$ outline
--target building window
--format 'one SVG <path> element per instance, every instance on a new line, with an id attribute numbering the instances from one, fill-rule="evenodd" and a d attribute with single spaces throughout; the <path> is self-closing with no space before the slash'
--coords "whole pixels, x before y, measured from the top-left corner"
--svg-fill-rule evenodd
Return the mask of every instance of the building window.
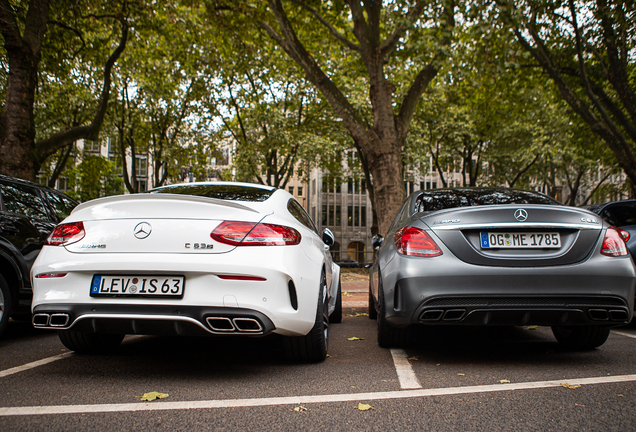
<path id="1" fill-rule="evenodd" d="M 289 193 L 293 195 L 294 193 L 294 188 L 293 186 L 289 186 Z"/>
<path id="2" fill-rule="evenodd" d="M 328 218 L 328 208 L 326 204 L 323 204 L 322 207 L 322 217 L 321 221 L 323 226 L 327 226 Z"/>
<path id="3" fill-rule="evenodd" d="M 349 226 L 353 226 L 353 206 L 348 206 L 348 210 L 347 217 L 348 220 L 347 225 Z"/>
<path id="4" fill-rule="evenodd" d="M 101 143 L 98 141 L 84 141 L 84 151 L 94 153 L 98 153 L 98 155 L 101 151 Z"/>
<path id="5" fill-rule="evenodd" d="M 312 195 L 315 195 L 316 193 L 316 179 L 313 179 L 312 182 Z M 314 215 L 315 217 L 315 214 Z"/>
<path id="6" fill-rule="evenodd" d="M 360 226 L 362 227 L 366 227 L 366 217 L 367 213 L 366 210 L 366 206 L 362 206 L 361 208 L 360 217 Z"/>
<path id="7" fill-rule="evenodd" d="M 64 177 L 60 177 L 57 181 L 57 190 L 64 192 L 66 192 L 69 190 L 68 185 L 68 178 Z"/>
<path id="8" fill-rule="evenodd" d="M 302 196 L 303 194 L 303 187 L 299 187 L 301 186 L 297 187 L 297 194 L 298 196 Z"/>
<path id="9" fill-rule="evenodd" d="M 335 221 L 334 226 L 341 226 L 341 206 L 339 205 L 338 204 L 335 208 Z"/>
<path id="10" fill-rule="evenodd" d="M 147 177 L 148 167 L 148 162 L 147 158 L 143 157 L 138 157 L 136 158 L 135 159 L 135 173 L 137 177 Z"/>

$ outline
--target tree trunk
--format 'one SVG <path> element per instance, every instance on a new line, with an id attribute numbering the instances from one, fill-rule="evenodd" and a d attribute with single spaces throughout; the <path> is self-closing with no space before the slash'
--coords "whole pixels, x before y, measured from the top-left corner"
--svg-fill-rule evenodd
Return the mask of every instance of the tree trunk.
<path id="1" fill-rule="evenodd" d="M 90 125 L 74 127 L 68 130 L 56 133 L 39 142 L 35 142 L 36 133 L 34 109 L 42 42 L 47 30 L 47 20 L 50 8 L 49 0 L 30 0 L 22 32 L 16 16 L 9 0 L 0 0 L 0 29 L 9 61 L 9 71 L 6 100 L 0 118 L 0 173 L 31 180 L 35 180 L 41 165 L 46 158 L 65 146 L 81 138 L 97 139 L 107 109 L 111 82 L 110 71 L 125 48 L 128 30 L 125 20 L 121 19 L 122 34 L 119 44 L 109 58 L 105 66 L 103 87 L 97 111 Z"/>
<path id="2" fill-rule="evenodd" d="M 331 35 L 354 54 L 365 65 L 369 81 L 369 97 L 372 113 L 372 124 L 353 106 L 335 83 L 323 70 L 299 39 L 280 0 L 268 0 L 270 10 L 278 27 L 278 31 L 265 21 L 258 21 L 259 26 L 304 70 L 307 79 L 323 94 L 350 133 L 353 140 L 365 154 L 373 180 L 373 206 L 378 217 L 379 233 L 385 236 L 395 215 L 404 201 L 402 150 L 418 100 L 438 72 L 438 63 L 445 55 L 445 47 L 450 45 L 450 33 L 454 27 L 454 4 L 452 0 L 445 4 L 441 15 L 439 48 L 431 55 L 430 62 L 422 66 L 405 92 L 400 104 L 394 100 L 395 86 L 387 80 L 384 69 L 389 57 L 394 54 L 408 28 L 418 21 L 427 2 L 417 1 L 406 14 L 402 23 L 392 30 L 383 28 L 383 1 L 372 1 L 348 0 L 352 27 L 357 43 L 350 40 L 324 19 L 317 10 L 300 0 L 293 1 L 327 28 Z M 399 105 L 399 114 L 394 112 Z M 389 35 L 382 41 L 383 34 Z"/>

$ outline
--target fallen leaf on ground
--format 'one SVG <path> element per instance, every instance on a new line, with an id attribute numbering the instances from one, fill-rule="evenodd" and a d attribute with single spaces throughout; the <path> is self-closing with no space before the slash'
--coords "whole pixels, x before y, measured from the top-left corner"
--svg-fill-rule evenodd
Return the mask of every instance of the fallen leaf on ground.
<path id="1" fill-rule="evenodd" d="M 342 296 L 353 297 L 353 295 L 348 293 L 346 290 L 343 294 L 344 295 Z"/>
<path id="2" fill-rule="evenodd" d="M 144 395 L 140 397 L 140 401 L 152 401 L 156 399 L 163 399 L 168 397 L 169 395 L 164 393 L 156 392 L 149 392 L 144 394 Z"/>
<path id="3" fill-rule="evenodd" d="M 497 381 L 502 384 L 505 383 L 510 383 L 510 380 L 504 379 Z"/>
<path id="4" fill-rule="evenodd" d="M 359 403 L 357 407 L 354 407 L 354 409 L 358 409 L 360 411 L 365 411 L 369 410 L 374 409 L 374 408 L 367 404 L 365 404 Z"/>
<path id="5" fill-rule="evenodd" d="M 307 408 L 303 406 L 299 406 L 294 408 L 294 411 L 299 412 L 303 412 L 307 411 Z"/>
<path id="6" fill-rule="evenodd" d="M 355 341 L 364 340 L 364 338 L 352 337 L 348 338 L 349 341 Z"/>
<path id="7" fill-rule="evenodd" d="M 368 313 L 355 313 L 355 316 L 358 317 L 364 317 L 368 316 Z"/>
<path id="8" fill-rule="evenodd" d="M 462 373 L 458 373 L 458 376 L 464 376 L 466 375 Z"/>
<path id="9" fill-rule="evenodd" d="M 420 359 L 416 356 L 412 356 L 414 357 L 409 357 L 408 360 L 411 361 L 417 361 Z"/>
<path id="10" fill-rule="evenodd" d="M 624 397 L 624 395 L 622 394 L 618 394 L 618 397 Z"/>
<path id="11" fill-rule="evenodd" d="M 533 326 L 529 326 L 528 325 L 527 330 L 535 330 L 539 327 L 535 325 Z"/>
<path id="12" fill-rule="evenodd" d="M 581 387 L 581 385 L 570 385 L 570 384 L 566 382 L 567 383 L 560 383 L 561 386 L 565 388 L 572 389 L 576 389 Z"/>

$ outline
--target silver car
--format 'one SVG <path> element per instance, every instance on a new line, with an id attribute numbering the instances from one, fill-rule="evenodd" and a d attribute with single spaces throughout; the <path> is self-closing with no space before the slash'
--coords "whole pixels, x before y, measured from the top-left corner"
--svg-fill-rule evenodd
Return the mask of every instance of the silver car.
<path id="1" fill-rule="evenodd" d="M 597 215 L 586 210 L 566 206 L 540 193 L 503 188 L 459 188 L 419 191 L 410 195 L 396 216 L 385 239 L 376 237 L 377 258 L 370 270 L 369 316 L 377 319 L 378 342 L 383 348 L 406 344 L 412 325 L 534 325 L 551 326 L 556 339 L 567 348 L 583 350 L 599 347 L 606 341 L 611 327 L 628 324 L 633 317 L 636 273 L 633 261 L 619 232 Z"/>

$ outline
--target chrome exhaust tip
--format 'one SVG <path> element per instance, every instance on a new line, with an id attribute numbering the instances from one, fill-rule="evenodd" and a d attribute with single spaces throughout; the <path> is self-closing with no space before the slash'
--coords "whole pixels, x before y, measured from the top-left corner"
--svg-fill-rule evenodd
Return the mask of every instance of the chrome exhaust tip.
<path id="1" fill-rule="evenodd" d="M 263 332 L 263 328 L 260 323 L 260 322 L 255 319 L 251 318 L 234 318 L 233 323 L 237 330 L 240 332 L 258 333 Z"/>
<path id="2" fill-rule="evenodd" d="M 35 314 L 32 319 L 32 323 L 34 327 L 45 327 L 49 326 L 50 315 L 48 314 Z"/>
<path id="3" fill-rule="evenodd" d="M 208 325 L 213 331 L 220 332 L 233 332 L 237 330 L 234 325 L 230 319 L 226 317 L 207 317 L 206 321 Z"/>

